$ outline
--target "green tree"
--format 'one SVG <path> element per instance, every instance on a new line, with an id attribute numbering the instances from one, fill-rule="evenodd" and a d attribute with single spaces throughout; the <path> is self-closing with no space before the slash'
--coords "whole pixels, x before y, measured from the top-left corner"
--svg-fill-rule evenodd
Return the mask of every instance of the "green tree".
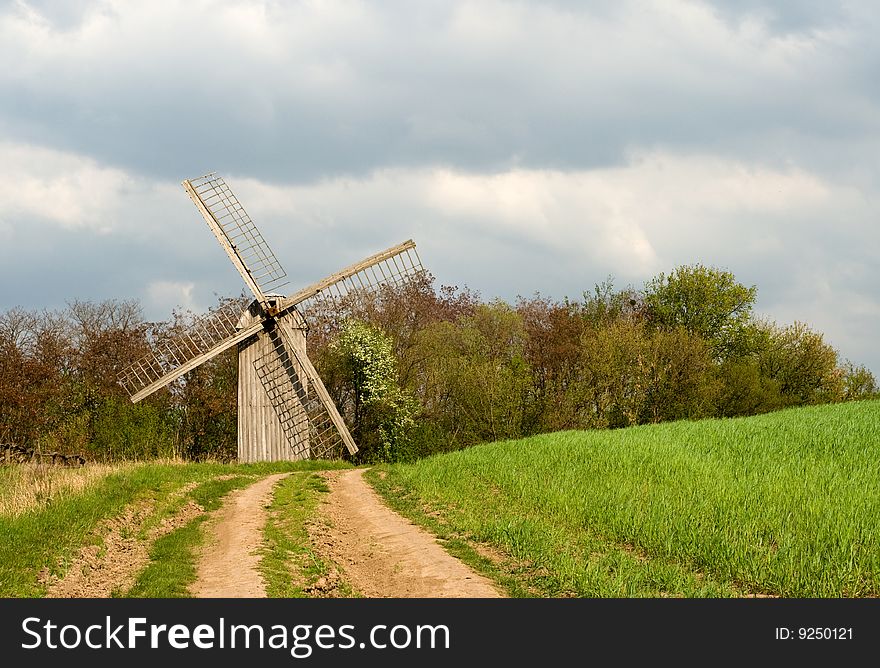
<path id="1" fill-rule="evenodd" d="M 786 405 L 814 404 L 842 400 L 844 392 L 844 373 L 837 365 L 837 353 L 831 346 L 825 343 L 823 335 L 813 331 L 804 323 L 797 322 L 781 328 L 773 324 L 760 325 L 767 335 L 767 342 L 758 353 L 759 363 L 763 374 L 776 382 Z"/>
<path id="2" fill-rule="evenodd" d="M 578 309 L 580 317 L 587 323 L 594 327 L 598 327 L 620 321 L 639 320 L 643 319 L 646 306 L 642 295 L 630 286 L 621 290 L 614 290 L 613 276 L 608 276 L 603 282 L 595 285 L 592 294 L 584 291 L 583 302 Z"/>
<path id="3" fill-rule="evenodd" d="M 716 374 L 718 385 L 715 413 L 721 417 L 731 417 L 753 415 L 779 409 L 785 405 L 785 399 L 781 394 L 779 382 L 763 373 L 759 360 L 753 356 L 746 358 L 727 360 L 716 367 Z"/>
<path id="4" fill-rule="evenodd" d="M 714 390 L 711 361 L 704 341 L 681 328 L 665 331 L 652 331 L 636 320 L 619 320 L 586 331 L 581 341 L 581 376 L 569 391 L 569 399 L 577 416 L 578 426 L 588 428 L 619 427 L 677 419 L 702 417 L 711 411 Z"/>
<path id="5" fill-rule="evenodd" d="M 645 376 L 643 372 L 643 361 L 647 356 L 647 338 L 644 326 L 626 319 L 587 329 L 581 339 L 580 358 L 581 375 L 567 394 L 567 398 L 577 419 L 577 426 L 583 428 L 614 428 L 636 424 L 645 404 L 647 389 Z"/>
<path id="6" fill-rule="evenodd" d="M 499 300 L 475 307 L 474 313 L 455 322 L 441 322 L 428 327 L 419 338 L 418 354 L 422 361 L 419 374 L 414 383 L 428 420 L 434 422 L 446 444 L 437 444 L 442 449 L 521 436 L 532 380 L 531 373 L 524 353 L 525 333 L 521 316 L 507 304 Z"/>
<path id="7" fill-rule="evenodd" d="M 880 393 L 876 379 L 871 371 L 862 365 L 856 365 L 848 361 L 841 367 L 844 375 L 844 400 L 856 400 L 874 398 Z"/>
<path id="8" fill-rule="evenodd" d="M 751 314 L 757 292 L 755 286 L 748 287 L 736 281 L 733 273 L 697 264 L 692 266 L 680 266 L 668 275 L 661 273 L 646 284 L 644 299 L 650 323 L 656 328 L 668 330 L 681 327 L 690 333 L 703 339 L 708 345 L 713 358 L 720 360 L 746 355 L 754 349 L 755 329 L 751 322 Z"/>

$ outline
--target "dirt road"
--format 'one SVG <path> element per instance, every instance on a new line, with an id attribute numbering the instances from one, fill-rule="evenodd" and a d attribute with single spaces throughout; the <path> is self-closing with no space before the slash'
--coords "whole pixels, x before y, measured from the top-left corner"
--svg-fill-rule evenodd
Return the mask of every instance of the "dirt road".
<path id="1" fill-rule="evenodd" d="M 310 592 L 316 596 L 340 595 L 336 585 L 342 579 L 358 594 L 369 597 L 417 597 L 428 598 L 461 597 L 487 598 L 500 596 L 493 584 L 444 551 L 430 534 L 389 509 L 363 478 L 363 469 L 324 472 L 330 491 L 321 502 L 318 515 L 308 528 L 315 551 L 332 567 L 335 580 Z M 197 581 L 189 588 L 193 596 L 205 598 L 265 597 L 266 591 L 258 567 L 267 507 L 275 484 L 289 474 L 275 474 L 230 494 L 204 526 L 208 539 L 197 564 Z M 149 544 L 155 539 L 185 525 L 204 511 L 191 500 L 175 516 L 165 519 L 145 540 L 137 538 L 138 529 L 154 509 L 146 502 L 133 505 L 119 517 L 101 524 L 102 547 L 93 544 L 84 548 L 60 581 L 47 573 L 43 577 L 49 597 L 106 597 L 115 592 L 125 592 L 134 582 L 138 572 L 147 565 Z M 182 495 L 193 488 L 190 484 L 176 493 Z"/>
<path id="2" fill-rule="evenodd" d="M 289 474 L 274 474 L 266 477 L 248 487 L 231 493 L 205 529 L 211 537 L 205 546 L 197 567 L 197 581 L 189 588 L 193 596 L 201 598 L 261 598 L 266 596 L 264 583 L 257 569 L 259 559 L 257 552 L 262 543 L 266 515 L 265 506 L 269 503 L 274 485 Z"/>
<path id="3" fill-rule="evenodd" d="M 447 553 L 430 534 L 389 509 L 363 478 L 363 469 L 324 472 L 330 491 L 321 503 L 318 516 L 309 526 L 310 538 L 317 553 L 327 562 L 338 566 L 339 576 L 359 594 L 367 597 L 420 598 L 446 598 L 453 597 L 494 598 L 500 595 L 493 584 Z M 263 539 L 262 532 L 273 487 L 288 473 L 269 476 L 246 488 L 233 492 L 205 527 L 210 536 L 197 567 L 198 579 L 190 589 L 193 596 L 205 598 L 265 597 L 265 587 L 258 570 L 258 551 Z"/>
<path id="4" fill-rule="evenodd" d="M 500 596 L 494 585 L 445 551 L 430 534 L 389 509 L 363 478 L 363 469 L 325 472 L 331 490 L 322 503 L 318 521 L 312 524 L 310 531 L 312 541 L 321 556 L 338 564 L 346 581 L 358 592 L 366 597 L 425 598 L 495 598 Z"/>

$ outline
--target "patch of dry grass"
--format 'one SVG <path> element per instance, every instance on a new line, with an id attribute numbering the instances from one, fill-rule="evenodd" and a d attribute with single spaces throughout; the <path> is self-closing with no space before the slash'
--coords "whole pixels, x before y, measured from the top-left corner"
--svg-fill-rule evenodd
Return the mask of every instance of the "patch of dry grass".
<path id="1" fill-rule="evenodd" d="M 93 463 L 77 468 L 62 467 L 39 463 L 30 463 L 0 468 L 0 516 L 16 517 L 26 512 L 44 507 L 52 501 L 81 492 L 97 484 L 105 477 L 110 474 L 131 468 L 136 465 L 132 463 L 102 464 Z"/>

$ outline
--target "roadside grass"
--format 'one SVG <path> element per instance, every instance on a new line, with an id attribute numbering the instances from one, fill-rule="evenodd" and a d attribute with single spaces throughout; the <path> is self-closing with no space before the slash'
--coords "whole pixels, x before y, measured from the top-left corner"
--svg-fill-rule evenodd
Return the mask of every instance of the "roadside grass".
<path id="1" fill-rule="evenodd" d="M 61 577 L 82 546 L 101 543 L 95 529 L 102 520 L 119 516 L 129 504 L 146 500 L 155 504 L 155 511 L 141 531 L 143 537 L 149 528 L 175 512 L 189 497 L 199 502 L 201 496 L 210 505 L 215 494 L 225 493 L 222 489 L 204 484 L 219 476 L 260 476 L 278 472 L 316 470 L 332 467 L 332 463 L 307 461 L 247 464 L 161 462 L 126 465 L 103 476 L 99 476 L 77 490 L 54 496 L 21 512 L 0 514 L 0 597 L 39 597 L 45 594 L 44 574 L 51 572 Z M 180 553 L 181 547 L 174 547 L 175 542 L 191 546 L 195 544 L 186 536 L 174 533 L 164 536 L 158 549 L 154 546 L 151 556 L 158 562 Z M 10 480 L 28 473 L 3 469 L 4 480 Z M 141 584 L 136 586 L 137 591 L 154 591 L 153 585 Z M 182 576 L 168 577 L 168 583 L 181 581 Z M 150 577 L 160 581 L 158 566 Z M 177 585 L 167 584 L 165 591 L 173 592 Z M 184 494 L 179 493 L 186 486 L 195 487 Z"/>
<path id="2" fill-rule="evenodd" d="M 324 561 L 311 546 L 306 526 L 307 521 L 314 515 L 322 494 L 328 493 L 329 489 L 321 476 L 313 472 L 297 472 L 280 481 L 275 489 L 272 502 L 268 509 L 268 518 L 264 531 L 265 542 L 260 567 L 266 586 L 267 598 L 307 598 L 312 596 L 321 583 L 332 579 L 335 566 Z M 351 597 L 355 595 L 352 589 L 345 583 L 333 581 L 339 596 Z"/>
<path id="3" fill-rule="evenodd" d="M 403 465 L 381 466 L 368 472 L 368 478 L 391 506 L 438 535 L 453 552 L 506 587 L 512 595 L 607 597 L 711 596 L 864 597 L 880 594 L 880 400 L 795 409 L 748 418 L 671 423 L 611 431 L 564 432 L 484 445 Z"/>

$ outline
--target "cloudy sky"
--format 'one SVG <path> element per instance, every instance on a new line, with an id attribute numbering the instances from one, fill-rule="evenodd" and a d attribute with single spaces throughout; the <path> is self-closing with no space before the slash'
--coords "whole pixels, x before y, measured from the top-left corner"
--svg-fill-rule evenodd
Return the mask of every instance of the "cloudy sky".
<path id="1" fill-rule="evenodd" d="M 291 291 L 387 246 L 413 237 L 424 263 L 442 284 L 466 285 L 488 298 L 535 294 L 575 297 L 612 274 L 618 287 L 639 286 L 659 272 L 698 262 L 732 271 L 742 283 L 758 286 L 757 313 L 782 324 L 800 320 L 825 333 L 842 356 L 880 373 L 880 222 L 880 7 L 876 2 L 671 0 L 520 1 L 225 1 L 19 0 L 0 3 L 0 307 L 56 307 L 74 299 L 139 298 L 149 319 L 164 319 L 176 305 L 204 310 L 218 295 L 239 294 L 242 283 L 180 186 L 181 180 L 217 170 L 231 185 L 289 273 Z"/>

